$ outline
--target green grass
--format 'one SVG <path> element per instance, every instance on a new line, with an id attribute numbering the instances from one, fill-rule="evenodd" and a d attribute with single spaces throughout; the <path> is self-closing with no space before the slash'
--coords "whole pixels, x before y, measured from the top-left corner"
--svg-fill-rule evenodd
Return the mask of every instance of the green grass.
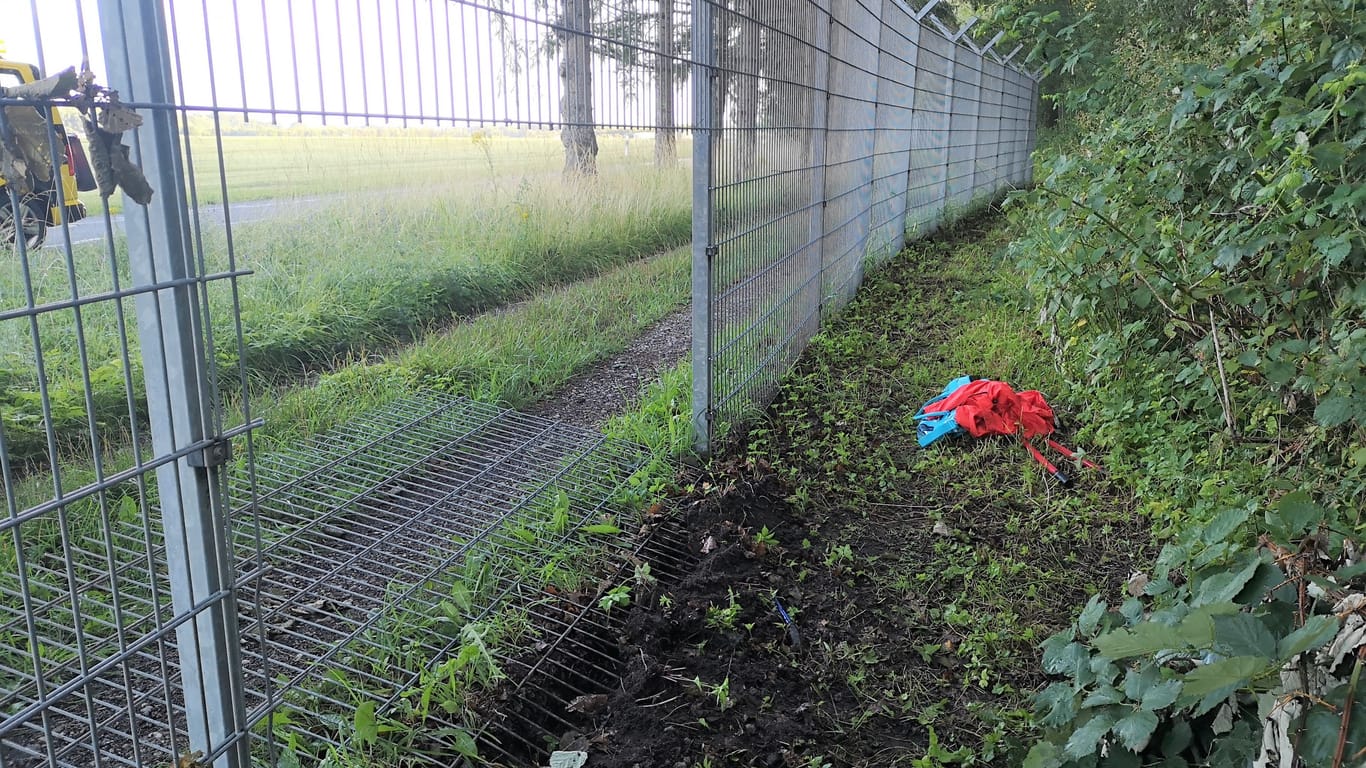
<path id="1" fill-rule="evenodd" d="M 206 120 L 193 120 L 192 134 L 185 140 L 198 204 L 221 204 L 225 178 L 229 197 L 234 202 L 386 191 L 421 190 L 449 185 L 454 178 L 478 185 L 492 177 L 547 176 L 558 174 L 563 165 L 563 147 L 557 134 L 537 131 L 514 136 L 493 130 L 467 131 L 425 131 L 405 128 L 400 136 L 394 129 L 271 127 L 225 122 L 222 146 L 221 167 L 218 142 Z M 604 170 L 628 167 L 649 167 L 653 162 L 653 140 L 649 137 L 627 141 L 620 134 L 599 133 L 600 163 Z M 105 209 L 97 193 L 84 193 L 81 198 L 93 216 Z M 110 198 L 110 212 L 122 212 L 122 195 Z M 678 156 L 688 157 L 688 137 L 681 135 Z"/>
<path id="2" fill-rule="evenodd" d="M 509 175 L 487 178 L 480 184 L 452 181 L 382 197 L 371 195 L 315 204 L 292 217 L 236 226 L 232 254 L 221 230 L 205 233 L 205 272 L 250 269 L 235 295 L 224 282 L 209 286 L 208 301 L 225 388 L 237 390 L 234 303 L 239 303 L 243 332 L 242 363 L 258 385 L 288 382 L 351 357 L 382 351 L 420 336 L 456 316 L 473 314 L 525 297 L 539 288 L 585 278 L 630 260 L 684 245 L 691 235 L 688 173 L 607 167 L 596 181 L 568 184 L 555 175 L 539 178 Z M 80 309 L 49 312 L 38 319 L 37 327 L 59 451 L 89 452 L 83 366 L 90 370 L 96 430 L 113 442 L 146 407 L 137 395 L 129 404 L 125 391 L 142 392 L 133 301 L 97 303 Z M 50 454 L 39 405 L 32 327 L 20 319 L 0 324 L 0 407 L 12 462 L 40 462 Z M 120 249 L 112 269 L 107 255 L 94 245 L 77 247 L 72 270 L 58 249 L 39 250 L 30 260 L 29 275 L 38 305 L 70 298 L 72 274 L 81 296 L 129 285 L 126 258 Z M 7 307 L 23 305 L 25 275 L 19 263 L 0 264 L 0 301 Z M 127 388 L 121 344 L 125 334 L 130 345 L 133 387 Z"/>

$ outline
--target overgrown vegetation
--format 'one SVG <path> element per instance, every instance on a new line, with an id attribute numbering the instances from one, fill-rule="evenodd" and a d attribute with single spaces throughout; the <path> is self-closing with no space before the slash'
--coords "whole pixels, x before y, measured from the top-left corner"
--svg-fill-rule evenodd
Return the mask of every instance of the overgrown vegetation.
<path id="1" fill-rule="evenodd" d="M 1065 131 L 1041 168 L 1037 190 L 1014 199 L 1019 238 L 1012 253 L 1026 271 L 1070 398 L 1083 407 L 1084 440 L 1105 450 L 1106 466 L 1133 486 L 1166 549 L 1127 589 L 1095 597 L 1074 625 L 1045 644 L 1044 668 L 1062 678 L 1037 699 L 1042 738 L 1030 756 L 1030 765 L 1355 765 L 1366 750 L 1366 692 L 1357 685 L 1363 650 L 1352 629 L 1362 622 L 1359 501 L 1366 486 L 1366 295 L 1365 164 L 1359 151 L 1366 140 L 1366 18 L 1356 0 L 1098 4 L 1087 15 L 1064 3 L 1004 8 L 1003 13 L 1040 38 L 1038 60 L 1050 67 Z"/>

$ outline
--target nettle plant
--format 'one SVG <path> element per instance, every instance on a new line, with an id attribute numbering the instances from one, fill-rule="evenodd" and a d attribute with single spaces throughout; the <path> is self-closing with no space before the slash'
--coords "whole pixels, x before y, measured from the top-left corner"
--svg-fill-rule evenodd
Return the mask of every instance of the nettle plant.
<path id="1" fill-rule="evenodd" d="M 1165 548 L 1151 577 L 1137 574 L 1129 583 L 1131 597 L 1114 606 L 1094 596 L 1073 626 L 1044 642 L 1043 668 L 1060 679 L 1035 696 L 1036 715 L 1044 733 L 1025 761 L 1027 768 L 1189 766 L 1277 768 L 1362 765 L 1366 758 L 1366 689 L 1359 680 L 1366 653 L 1366 567 L 1354 542 L 1340 533 L 1345 522 L 1299 492 L 1286 495 L 1262 520 L 1251 520 L 1250 508 L 1226 511 L 1198 532 Z M 1250 548 L 1247 534 L 1254 522 L 1268 531 Z"/>

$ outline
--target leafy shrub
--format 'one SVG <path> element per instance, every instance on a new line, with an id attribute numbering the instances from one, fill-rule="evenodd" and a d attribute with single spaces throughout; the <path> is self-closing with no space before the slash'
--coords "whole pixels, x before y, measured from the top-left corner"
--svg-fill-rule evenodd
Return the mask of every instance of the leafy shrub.
<path id="1" fill-rule="evenodd" d="M 1047 163 L 1043 184 L 1028 196 L 1027 231 L 1014 252 L 1030 271 L 1057 346 L 1073 361 L 1079 385 L 1090 388 L 1096 436 L 1130 466 L 1158 467 L 1158 483 L 1187 478 L 1192 465 L 1212 472 L 1229 465 L 1225 451 L 1232 445 L 1294 442 L 1298 458 L 1318 451 L 1341 469 L 1365 459 L 1360 450 L 1366 415 L 1366 298 L 1366 232 L 1359 223 L 1366 204 L 1366 165 L 1358 152 L 1366 136 L 1366 70 L 1362 66 L 1366 21 L 1353 0 L 1320 4 L 1292 0 L 1268 5 L 1235 55 L 1219 67 L 1192 66 L 1170 90 L 1171 99 L 1136 117 L 1112 120 L 1074 151 Z"/>
<path id="2" fill-rule="evenodd" d="M 1250 549 L 1235 535 L 1249 519 L 1248 508 L 1226 511 L 1209 526 L 1164 549 L 1151 582 L 1146 576 L 1132 582 L 1134 595 L 1113 608 L 1095 596 L 1073 626 L 1044 642 L 1044 669 L 1063 678 L 1036 696 L 1037 715 L 1046 735 L 1033 748 L 1025 765 L 1035 768 L 1070 766 L 1206 765 L 1239 768 L 1258 758 L 1277 766 L 1296 755 L 1304 766 L 1340 766 L 1366 746 L 1366 688 L 1359 688 L 1357 660 L 1366 648 L 1362 567 L 1342 537 L 1327 534 L 1342 523 L 1302 494 L 1290 494 L 1264 519 L 1273 533 L 1256 549 Z M 1312 544 L 1291 550 L 1276 542 L 1303 540 Z"/>
<path id="3" fill-rule="evenodd" d="M 1134 580 L 1129 597 L 1115 607 L 1095 597 L 1072 627 L 1044 644 L 1044 669 L 1063 678 L 1036 697 L 1043 738 L 1030 752 L 1029 766 L 1355 765 L 1366 751 L 1366 713 L 1359 684 L 1364 597 L 1356 544 L 1363 526 L 1355 503 L 1366 486 L 1366 285 L 1366 232 L 1360 223 L 1366 202 L 1366 70 L 1362 64 L 1366 22 L 1356 0 L 1288 0 L 1255 5 L 1237 49 L 1218 66 L 1193 65 L 1142 100 L 1117 107 L 1091 77 L 1069 103 L 1094 109 L 1089 137 L 1044 166 L 1040 188 L 1016 198 L 1025 232 L 1013 251 L 1030 275 L 1051 339 L 1086 411 L 1089 439 L 1110 448 L 1109 467 L 1133 484 L 1164 535 L 1172 537 L 1150 577 Z"/>

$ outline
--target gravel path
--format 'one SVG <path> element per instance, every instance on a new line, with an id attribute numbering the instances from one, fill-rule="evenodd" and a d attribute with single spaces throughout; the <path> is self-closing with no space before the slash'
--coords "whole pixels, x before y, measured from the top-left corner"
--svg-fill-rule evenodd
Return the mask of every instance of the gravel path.
<path id="1" fill-rule="evenodd" d="M 564 387 L 541 402 L 527 409 L 528 413 L 558 420 L 570 425 L 592 429 L 601 428 L 610 417 L 625 411 L 638 401 L 644 389 L 687 356 L 691 349 L 691 309 L 684 307 L 661 320 L 636 339 L 624 350 L 571 379 Z"/>

